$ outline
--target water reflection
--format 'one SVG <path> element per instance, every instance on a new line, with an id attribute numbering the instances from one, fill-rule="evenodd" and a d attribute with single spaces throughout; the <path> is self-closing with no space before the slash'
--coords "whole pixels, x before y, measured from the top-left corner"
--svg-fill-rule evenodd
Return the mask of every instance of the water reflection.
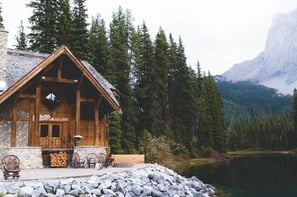
<path id="1" fill-rule="evenodd" d="M 297 159 L 296 155 L 290 154 L 266 154 L 264 155 L 253 155 L 242 157 L 236 157 L 227 162 L 213 165 L 195 166 L 191 166 L 183 172 L 180 173 L 189 177 L 195 175 L 204 182 L 214 185 L 219 191 L 218 196 L 229 197 L 263 197 L 267 196 L 271 197 L 282 196 L 297 196 Z"/>

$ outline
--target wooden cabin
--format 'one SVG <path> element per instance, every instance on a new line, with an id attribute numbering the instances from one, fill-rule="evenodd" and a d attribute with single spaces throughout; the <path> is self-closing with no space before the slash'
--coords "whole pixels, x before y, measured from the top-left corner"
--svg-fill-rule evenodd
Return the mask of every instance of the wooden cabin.
<path id="1" fill-rule="evenodd" d="M 109 139 L 108 116 L 112 112 L 122 113 L 117 100 L 114 87 L 103 77 L 86 61 L 82 61 L 75 57 L 72 53 L 66 46 L 62 46 L 51 54 L 46 54 L 24 51 L 7 49 L 6 43 L 7 39 L 7 32 L 2 31 L 0 34 L 0 144 L 0 156 L 3 156 L 11 151 L 16 149 L 19 154 L 26 150 L 36 149 L 42 152 L 54 150 L 72 150 L 79 145 L 79 147 L 101 147 L 105 149 L 109 147 L 108 141 Z"/>

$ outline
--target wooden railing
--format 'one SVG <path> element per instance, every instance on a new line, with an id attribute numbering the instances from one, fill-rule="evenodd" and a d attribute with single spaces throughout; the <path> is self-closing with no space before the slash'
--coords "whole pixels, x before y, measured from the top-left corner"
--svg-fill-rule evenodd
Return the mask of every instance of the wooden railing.
<path id="1" fill-rule="evenodd" d="M 60 138 L 42 138 L 40 139 L 40 143 L 39 145 L 44 148 L 70 148 L 74 145 L 73 144 L 68 142 L 67 140 Z"/>

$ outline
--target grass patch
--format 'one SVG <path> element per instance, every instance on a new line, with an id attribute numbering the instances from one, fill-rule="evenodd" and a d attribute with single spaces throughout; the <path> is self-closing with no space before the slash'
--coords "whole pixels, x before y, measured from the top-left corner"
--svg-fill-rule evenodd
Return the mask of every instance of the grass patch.
<path id="1" fill-rule="evenodd" d="M 190 167 L 188 166 L 199 166 L 204 165 L 213 164 L 219 161 L 214 158 L 210 158 L 212 157 L 208 158 L 193 158 L 195 159 L 189 158 L 176 158 L 173 162 L 169 163 L 166 163 L 165 166 L 173 170 L 178 171 L 183 171 L 183 169 L 186 169 Z"/>
<path id="2" fill-rule="evenodd" d="M 232 157 L 233 156 L 247 155 L 258 154 L 283 154 L 294 153 L 293 149 L 292 151 L 278 151 L 262 150 L 239 150 L 237 151 L 229 151 L 227 154 Z"/>

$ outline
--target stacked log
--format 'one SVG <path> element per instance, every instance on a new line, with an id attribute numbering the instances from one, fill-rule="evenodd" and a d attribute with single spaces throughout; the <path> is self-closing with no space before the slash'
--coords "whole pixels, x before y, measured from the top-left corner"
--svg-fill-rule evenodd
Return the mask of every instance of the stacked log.
<path id="1" fill-rule="evenodd" d="M 66 167 L 67 163 L 67 152 L 59 152 L 57 153 L 50 153 L 50 166 L 53 167 Z"/>

